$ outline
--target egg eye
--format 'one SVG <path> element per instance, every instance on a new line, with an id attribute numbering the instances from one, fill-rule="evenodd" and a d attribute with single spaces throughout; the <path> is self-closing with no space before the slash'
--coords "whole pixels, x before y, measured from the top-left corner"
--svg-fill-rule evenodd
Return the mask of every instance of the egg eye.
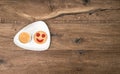
<path id="1" fill-rule="evenodd" d="M 45 34 L 42 34 L 42 38 L 46 37 L 45 36 Z"/>
<path id="2" fill-rule="evenodd" d="M 26 32 L 22 32 L 21 34 L 20 32 L 19 38 L 20 42 L 24 43 L 28 43 L 30 40 L 30 34 Z"/>
<path id="3" fill-rule="evenodd" d="M 39 37 L 40 35 L 40 33 L 36 33 L 36 36 Z"/>

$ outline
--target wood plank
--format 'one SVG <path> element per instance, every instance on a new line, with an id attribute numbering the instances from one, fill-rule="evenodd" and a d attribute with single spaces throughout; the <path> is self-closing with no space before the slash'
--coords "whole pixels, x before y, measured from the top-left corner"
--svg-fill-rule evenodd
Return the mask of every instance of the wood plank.
<path id="1" fill-rule="evenodd" d="M 120 17 L 119 12 L 120 14 L 120 10 L 105 10 L 103 11 L 97 11 L 89 15 L 89 13 L 75 14 L 64 15 L 56 18 L 52 19 L 45 20 L 45 21 L 48 25 L 50 29 L 51 33 L 52 39 L 51 45 L 49 50 L 114 50 L 119 50 L 120 46 L 120 24 L 119 26 L 120 21 L 118 18 Z M 26 22 L 23 21 L 12 24 L 10 23 L 1 23 L 0 26 L 0 48 L 2 49 L 6 48 L 9 50 L 21 50 L 21 49 L 15 46 L 13 42 L 13 38 L 14 36 L 18 31 L 32 21 Z M 9 46 L 11 46 L 11 49 L 9 49 Z"/>
<path id="2" fill-rule="evenodd" d="M 57 74 L 55 73 L 60 74 L 95 74 L 119 74 L 120 72 L 120 55 L 120 51 L 116 51 L 112 50 L 108 51 L 97 51 L 99 50 L 93 51 L 79 50 L 74 51 L 68 50 L 60 51 L 62 50 L 54 50 L 41 52 L 23 51 L 10 51 L 4 50 L 4 55 L 1 51 L 0 54 L 0 73 L 3 74 L 22 74 Z"/>
<path id="3" fill-rule="evenodd" d="M 34 0 L 36 1 L 30 0 L 1 0 L 0 3 L 1 7 L 0 5 L 0 13 L 3 13 L 1 14 L 0 15 L 0 17 L 4 19 L 11 19 L 16 20 L 16 19 L 18 20 L 22 18 L 25 18 L 27 20 L 32 20 L 37 19 L 41 20 L 50 18 L 55 17 L 61 14 L 73 13 L 77 13 L 86 12 L 92 11 L 100 9 L 119 9 L 120 7 L 119 8 L 120 4 L 120 1 L 118 0 L 105 0 L 107 1 L 99 0 Z"/>
<path id="4" fill-rule="evenodd" d="M 75 49 L 78 50 L 82 49 L 87 50 L 104 50 L 109 49 L 107 50 L 114 49 L 119 49 L 120 41 L 120 24 L 119 26 L 120 20 L 117 18 L 120 18 L 120 14 L 119 16 L 120 11 L 118 10 L 106 10 L 104 11 L 100 11 L 96 12 L 91 15 L 89 15 L 89 13 L 70 15 L 66 15 L 56 18 L 52 20 L 48 20 L 47 23 L 52 25 L 48 26 L 50 27 L 53 38 L 57 38 L 58 39 L 53 39 L 53 44 L 59 46 L 58 48 L 72 49 L 75 50 Z M 55 47 L 54 45 L 53 47 Z M 119 13 L 116 13 L 117 12 Z"/>

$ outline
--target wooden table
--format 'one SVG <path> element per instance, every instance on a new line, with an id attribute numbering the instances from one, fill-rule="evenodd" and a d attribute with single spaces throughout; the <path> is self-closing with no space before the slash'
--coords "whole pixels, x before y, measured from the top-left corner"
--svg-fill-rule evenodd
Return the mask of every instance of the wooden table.
<path id="1" fill-rule="evenodd" d="M 120 0 L 104 0 L 106 1 L 100 0 L 0 0 L 0 74 L 120 74 Z M 50 47 L 47 51 L 40 52 L 30 51 L 25 50 L 16 46 L 13 42 L 13 38 L 17 32 L 25 26 L 33 22 L 37 21 L 40 20 L 44 20 L 48 25 L 50 29 L 52 39 Z"/>

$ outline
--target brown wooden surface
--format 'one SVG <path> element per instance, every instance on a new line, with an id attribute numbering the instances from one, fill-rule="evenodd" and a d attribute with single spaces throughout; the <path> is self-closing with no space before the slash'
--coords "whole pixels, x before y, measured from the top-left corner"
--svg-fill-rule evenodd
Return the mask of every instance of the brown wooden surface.
<path id="1" fill-rule="evenodd" d="M 63 0 L 0 0 L 0 74 L 120 74 L 120 1 L 118 0 Z M 28 24 L 38 20 L 44 20 L 48 25 L 50 29 L 52 38 L 51 44 L 50 48 L 46 51 L 40 52 L 30 51 L 24 50 L 16 46 L 13 42 L 13 38 L 16 33 L 21 29 Z"/>

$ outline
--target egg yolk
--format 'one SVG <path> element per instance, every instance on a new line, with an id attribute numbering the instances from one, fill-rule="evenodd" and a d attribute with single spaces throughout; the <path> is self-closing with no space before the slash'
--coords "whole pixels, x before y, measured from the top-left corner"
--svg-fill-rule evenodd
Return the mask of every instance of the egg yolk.
<path id="1" fill-rule="evenodd" d="M 19 38 L 20 42 L 24 43 L 28 43 L 30 40 L 30 34 L 26 32 L 22 32 L 19 36 Z"/>
<path id="2" fill-rule="evenodd" d="M 47 35 L 46 32 L 42 31 L 39 31 L 35 33 L 34 36 L 34 40 L 37 44 L 41 44 L 45 43 L 47 39 Z"/>

